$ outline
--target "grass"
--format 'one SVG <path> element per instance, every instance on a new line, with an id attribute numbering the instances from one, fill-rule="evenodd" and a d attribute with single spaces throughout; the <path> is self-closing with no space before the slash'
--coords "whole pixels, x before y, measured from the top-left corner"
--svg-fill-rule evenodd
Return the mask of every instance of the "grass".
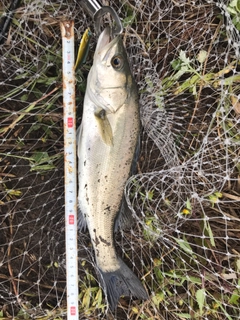
<path id="1" fill-rule="evenodd" d="M 235 262 L 235 268 L 232 272 L 233 286 L 237 288 L 225 294 L 216 293 L 219 288 L 218 279 L 212 271 L 208 270 L 206 258 L 202 254 L 198 253 L 198 248 L 203 246 L 211 251 L 215 251 L 218 241 L 214 236 L 214 232 L 208 219 L 208 215 L 200 221 L 202 221 L 201 232 L 196 234 L 196 238 L 187 239 L 184 235 L 184 228 L 180 237 L 170 237 L 172 246 L 171 255 L 169 251 L 166 256 L 174 260 L 174 269 L 167 270 L 167 264 L 164 256 L 155 257 L 153 263 L 153 269 L 145 268 L 148 272 L 143 276 L 145 283 L 149 285 L 154 293 L 151 298 L 148 307 L 152 307 L 161 310 L 161 306 L 164 302 L 168 305 L 170 301 L 174 298 L 175 302 L 172 311 L 174 315 L 180 319 L 202 319 L 202 317 L 207 317 L 213 319 L 234 319 L 238 316 L 238 311 L 237 307 L 240 296 L 239 280 L 237 280 L 237 274 L 239 273 L 238 258 Z M 157 219 L 156 215 L 152 216 L 146 211 L 150 201 L 146 201 L 147 197 L 135 190 L 134 194 L 140 195 L 145 206 L 145 223 L 142 230 L 145 240 L 150 242 L 153 247 L 159 246 L 168 237 L 166 230 L 162 230 L 161 221 L 164 220 L 164 216 Z M 216 192 L 208 197 L 212 207 L 224 196 L 221 192 Z M 233 314 L 229 313 L 223 305 L 233 306 Z M 189 210 L 193 209 L 187 200 L 186 206 Z M 181 292 L 186 286 L 188 289 L 188 294 Z M 143 316 L 143 320 L 152 318 Z M 204 278 L 200 269 L 204 270 Z M 143 189 L 139 185 L 138 189 Z M 191 312 L 187 312 L 190 308 Z"/>

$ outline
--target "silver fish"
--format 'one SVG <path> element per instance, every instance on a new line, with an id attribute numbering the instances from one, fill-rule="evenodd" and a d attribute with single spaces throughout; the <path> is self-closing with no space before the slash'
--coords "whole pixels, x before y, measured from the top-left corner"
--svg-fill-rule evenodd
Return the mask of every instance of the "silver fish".
<path id="1" fill-rule="evenodd" d="M 120 35 L 111 40 L 110 29 L 106 28 L 100 35 L 95 52 L 93 64 L 88 76 L 87 87 L 85 95 L 82 123 L 78 131 L 79 187 L 78 201 L 80 212 L 78 220 L 78 226 L 80 231 L 88 227 L 95 254 L 96 262 L 101 276 L 100 280 L 106 292 L 108 301 L 112 310 L 116 308 L 120 296 L 133 296 L 143 300 L 148 298 L 146 291 L 137 277 L 117 255 L 114 243 L 114 227 L 116 227 L 116 219 L 119 213 L 123 216 L 118 218 L 120 222 L 128 219 L 127 213 L 124 209 L 124 187 L 134 165 L 134 157 L 137 147 L 140 127 L 138 97 L 136 85 L 130 71 L 126 53 Z"/>

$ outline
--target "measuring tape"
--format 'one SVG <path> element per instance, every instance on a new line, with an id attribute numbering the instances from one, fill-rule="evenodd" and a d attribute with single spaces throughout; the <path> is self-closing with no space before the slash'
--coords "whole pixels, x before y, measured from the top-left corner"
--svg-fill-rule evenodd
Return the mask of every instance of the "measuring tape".
<path id="1" fill-rule="evenodd" d="M 77 224 L 77 181 L 76 158 L 76 121 L 75 98 L 75 80 L 74 65 L 75 61 L 74 54 L 74 21 L 65 21 L 60 23 L 62 38 L 62 50 L 63 72 L 63 102 L 64 124 L 64 165 L 65 187 L 65 225 L 66 247 L 67 298 L 67 320 L 79 320 L 78 301 L 78 275 Z"/>

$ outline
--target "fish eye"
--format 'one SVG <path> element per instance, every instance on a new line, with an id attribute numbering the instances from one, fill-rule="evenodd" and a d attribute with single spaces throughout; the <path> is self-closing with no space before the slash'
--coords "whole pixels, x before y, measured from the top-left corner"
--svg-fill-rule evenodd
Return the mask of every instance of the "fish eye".
<path id="1" fill-rule="evenodd" d="M 114 56 L 111 60 L 111 64 L 114 69 L 119 70 L 122 68 L 123 64 L 123 60 L 122 56 L 116 55 L 118 56 Z"/>

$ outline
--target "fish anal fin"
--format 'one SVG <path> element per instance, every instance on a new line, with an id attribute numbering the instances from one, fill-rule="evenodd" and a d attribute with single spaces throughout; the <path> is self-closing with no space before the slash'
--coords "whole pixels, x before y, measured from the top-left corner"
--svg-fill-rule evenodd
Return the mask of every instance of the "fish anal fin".
<path id="1" fill-rule="evenodd" d="M 130 229 L 133 224 L 133 219 L 132 212 L 127 203 L 125 196 L 123 196 L 123 197 L 120 209 L 117 217 L 115 222 L 114 231 L 117 232 L 118 228 L 120 228 L 124 230 L 129 229 Z"/>
<path id="2" fill-rule="evenodd" d="M 87 222 L 85 217 L 84 216 L 84 215 L 78 205 L 78 218 L 77 216 L 78 224 L 78 230 L 81 232 L 85 232 L 87 228 Z"/>
<path id="3" fill-rule="evenodd" d="M 107 117 L 106 112 L 104 109 L 98 108 L 94 113 L 94 114 L 96 118 L 100 135 L 102 139 L 105 144 L 110 146 L 113 145 L 113 135 L 111 125 Z"/>
<path id="4" fill-rule="evenodd" d="M 123 261 L 119 259 L 120 268 L 113 272 L 104 272 L 99 270 L 101 274 L 103 287 L 105 288 L 108 302 L 112 311 L 116 309 L 120 296 L 131 296 L 139 299 L 148 300 L 148 295 L 140 280 L 137 277 Z"/>
<path id="5" fill-rule="evenodd" d="M 80 156 L 81 147 L 82 133 L 83 129 L 83 125 L 81 124 L 78 128 L 76 134 L 76 138 L 77 150 L 77 154 L 79 158 Z"/>
<path id="6" fill-rule="evenodd" d="M 132 212 L 127 203 L 125 196 L 123 194 L 123 197 L 119 212 L 117 217 L 115 223 L 114 231 L 116 232 L 117 231 L 120 226 L 123 230 L 128 229 L 133 225 L 133 217 Z M 131 166 L 130 172 L 130 176 L 131 176 L 137 173 L 137 164 L 140 152 L 141 143 L 141 139 L 140 135 L 139 135 L 134 154 Z"/>

